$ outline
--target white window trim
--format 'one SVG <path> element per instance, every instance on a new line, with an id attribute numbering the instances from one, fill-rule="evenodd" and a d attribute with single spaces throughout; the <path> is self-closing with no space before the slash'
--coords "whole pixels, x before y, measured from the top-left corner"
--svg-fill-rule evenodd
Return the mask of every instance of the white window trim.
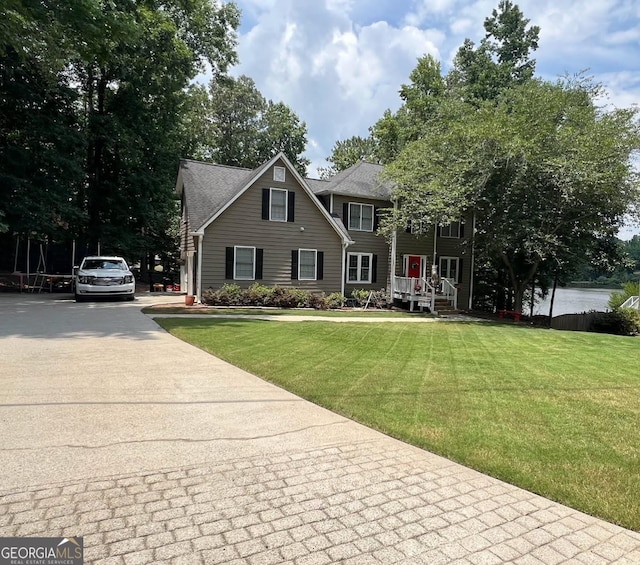
<path id="1" fill-rule="evenodd" d="M 438 258 L 438 267 L 440 276 L 448 279 L 451 277 L 446 276 L 442 271 L 443 260 L 448 260 L 449 264 L 453 260 L 455 260 L 456 266 L 456 279 L 453 283 L 459 283 L 460 281 L 459 271 L 460 263 L 460 257 L 448 256 L 442 256 Z"/>
<path id="2" fill-rule="evenodd" d="M 277 182 L 285 182 L 286 180 L 286 168 L 284 167 L 278 166 L 274 166 L 273 171 L 273 180 Z"/>
<path id="3" fill-rule="evenodd" d="M 234 246 L 234 252 L 233 275 L 233 280 L 255 280 L 256 260 L 256 248 L 249 246 Z M 241 277 L 237 276 L 236 270 L 237 266 L 237 249 L 252 249 L 252 277 Z"/>
<path id="4" fill-rule="evenodd" d="M 288 217 L 288 190 L 284 189 L 274 188 L 270 188 L 269 199 L 269 220 L 276 222 L 286 222 Z M 272 216 L 273 209 L 272 198 L 274 192 L 285 192 L 285 208 L 284 219 L 274 219 Z"/>
<path id="5" fill-rule="evenodd" d="M 347 253 L 346 274 L 346 284 L 371 284 L 373 267 L 373 253 L 366 253 L 351 252 Z M 358 278 L 355 280 L 349 280 L 350 260 L 350 256 L 357 256 L 358 258 L 357 272 Z M 362 258 L 364 256 L 369 256 L 369 276 L 368 280 L 361 280 Z"/>
<path id="6" fill-rule="evenodd" d="M 374 230 L 373 228 L 375 224 L 375 208 L 373 205 L 369 204 L 353 202 L 348 203 L 349 216 L 347 225 L 347 229 L 352 231 L 356 231 L 373 232 Z M 362 229 L 362 208 L 367 207 L 371 208 L 371 219 L 372 217 L 371 225 L 371 229 Z M 352 206 L 356 206 L 360 207 L 359 227 L 355 228 L 351 227 L 351 214 Z"/>
<path id="7" fill-rule="evenodd" d="M 316 249 L 304 249 L 300 248 L 298 251 L 298 280 L 312 281 L 316 281 L 317 279 L 318 264 L 317 261 L 318 253 Z M 314 252 L 314 277 L 302 277 L 301 273 L 302 261 L 302 252 Z"/>
<path id="8" fill-rule="evenodd" d="M 457 222 L 452 222 L 444 226 L 441 226 L 440 235 L 442 238 L 459 239 L 460 239 L 460 235 L 462 222 L 461 221 L 457 221 Z M 451 224 L 453 223 L 457 223 L 458 228 L 457 231 L 457 235 L 450 235 L 451 233 Z M 444 235 L 443 231 L 445 227 L 449 227 L 449 235 Z"/>

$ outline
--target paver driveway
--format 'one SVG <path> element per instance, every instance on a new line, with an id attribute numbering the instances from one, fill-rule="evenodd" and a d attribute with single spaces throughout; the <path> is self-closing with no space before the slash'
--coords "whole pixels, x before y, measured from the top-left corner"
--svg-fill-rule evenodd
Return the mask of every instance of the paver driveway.
<path id="1" fill-rule="evenodd" d="M 370 430 L 302 400 L 169 336 L 138 309 L 155 298 L 152 294 L 133 303 L 101 302 L 77 304 L 63 295 L 0 295 L 0 536 L 85 536 L 85 562 L 100 565 L 229 563 L 233 565 L 283 563 L 305 564 L 452 563 L 640 563 L 640 536 L 536 496 Z"/>

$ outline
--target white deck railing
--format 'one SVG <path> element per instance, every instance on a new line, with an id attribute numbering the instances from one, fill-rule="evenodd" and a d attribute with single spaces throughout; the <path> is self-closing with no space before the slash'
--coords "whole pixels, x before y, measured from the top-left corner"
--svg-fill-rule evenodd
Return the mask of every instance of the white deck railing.
<path id="1" fill-rule="evenodd" d="M 410 303 L 410 310 L 413 311 L 414 303 L 423 303 L 429 307 L 430 311 L 435 312 L 435 290 L 428 280 L 423 278 L 409 277 L 402 277 L 394 276 L 394 297 Z"/>
<path id="2" fill-rule="evenodd" d="M 457 295 L 458 291 L 455 285 L 454 281 L 446 278 L 441 278 L 441 291 L 443 296 L 447 299 L 454 309 L 457 309 Z"/>
<path id="3" fill-rule="evenodd" d="M 424 278 L 394 276 L 393 281 L 393 297 L 410 303 L 410 309 L 412 312 L 415 303 L 428 306 L 431 312 L 436 312 L 435 305 L 435 300 L 436 296 L 444 298 L 457 310 L 457 297 L 458 291 L 453 281 L 445 278 L 441 279 L 437 288 L 432 285 L 430 281 Z"/>
<path id="4" fill-rule="evenodd" d="M 621 308 L 632 308 L 638 310 L 640 310 L 640 296 L 630 296 L 621 306 Z"/>

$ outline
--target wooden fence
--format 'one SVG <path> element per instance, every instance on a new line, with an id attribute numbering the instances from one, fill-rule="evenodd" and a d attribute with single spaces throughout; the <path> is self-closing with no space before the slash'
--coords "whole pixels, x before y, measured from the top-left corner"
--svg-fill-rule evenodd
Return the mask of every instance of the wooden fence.
<path id="1" fill-rule="evenodd" d="M 606 314 L 603 312 L 585 312 L 587 313 L 575 314 L 566 314 L 557 316 L 552 318 L 551 326 L 553 329 L 573 331 L 589 331 L 596 320 L 601 319 Z"/>

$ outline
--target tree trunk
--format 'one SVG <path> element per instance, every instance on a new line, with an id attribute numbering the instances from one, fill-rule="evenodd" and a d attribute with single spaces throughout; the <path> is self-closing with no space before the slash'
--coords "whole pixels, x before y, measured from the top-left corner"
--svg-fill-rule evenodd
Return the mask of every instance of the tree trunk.
<path id="1" fill-rule="evenodd" d="M 536 290 L 535 278 L 532 282 L 531 294 L 530 311 L 530 318 L 533 318 L 535 303 L 535 288 Z"/>
<path id="2" fill-rule="evenodd" d="M 524 293 L 530 282 L 534 280 L 536 274 L 539 261 L 532 263 L 528 271 L 525 275 L 522 280 L 518 280 L 515 270 L 507 253 L 503 251 L 502 256 L 503 262 L 507 268 L 512 289 L 513 289 L 513 298 L 514 302 L 511 309 L 521 314 L 522 312 Z"/>
<path id="3" fill-rule="evenodd" d="M 548 317 L 548 326 L 551 327 L 552 320 L 553 314 L 553 310 L 555 298 L 556 289 L 557 289 L 558 276 L 559 275 L 555 274 L 554 279 L 552 290 L 550 305 Z"/>

